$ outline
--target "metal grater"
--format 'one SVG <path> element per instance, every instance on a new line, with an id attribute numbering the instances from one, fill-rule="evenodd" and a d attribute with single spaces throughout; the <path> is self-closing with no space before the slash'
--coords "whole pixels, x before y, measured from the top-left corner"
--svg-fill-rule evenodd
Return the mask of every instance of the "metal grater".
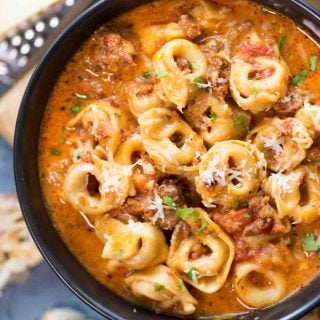
<path id="1" fill-rule="evenodd" d="M 93 1 L 85 0 L 63 0 L 54 5 L 50 6 L 47 10 L 38 14 L 34 17 L 30 19 L 9 35 L 0 41 L 0 97 L 13 85 L 22 74 L 38 61 L 50 44 L 66 24 L 70 21 L 86 7 L 90 5 Z"/>

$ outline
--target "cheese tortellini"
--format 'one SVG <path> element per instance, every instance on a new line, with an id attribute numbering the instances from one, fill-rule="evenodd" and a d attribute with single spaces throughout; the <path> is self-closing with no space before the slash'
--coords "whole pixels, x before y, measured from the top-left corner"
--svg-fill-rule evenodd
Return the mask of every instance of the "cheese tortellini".
<path id="1" fill-rule="evenodd" d="M 194 313 L 198 303 L 189 292 L 184 283 L 174 272 L 174 271 L 163 265 L 159 265 L 152 268 L 148 268 L 134 273 L 125 279 L 125 281 L 129 286 L 136 297 L 141 298 L 147 298 L 155 305 L 153 306 L 164 310 L 173 309 L 180 315 L 186 315 Z"/>
<path id="2" fill-rule="evenodd" d="M 218 142 L 213 146 L 203 158 L 199 166 L 199 175 L 196 179 L 196 184 L 197 190 L 206 204 L 206 205 L 217 204 L 227 205 L 236 199 L 245 200 L 252 196 L 257 192 L 261 182 L 265 176 L 264 163 L 265 162 L 263 154 L 252 144 L 236 140 L 229 140 L 231 141 Z"/>
<path id="3" fill-rule="evenodd" d="M 171 240 L 171 244 L 169 256 L 166 265 L 180 273 L 184 280 L 202 292 L 213 293 L 219 290 L 226 282 L 235 254 L 235 250 L 233 242 L 228 235 L 221 230 L 219 226 L 212 221 L 204 210 L 199 208 L 195 209 L 199 214 L 202 224 L 206 224 L 206 228 L 201 233 L 197 234 L 186 235 L 184 231 L 181 223 L 176 226 Z M 201 246 L 206 248 L 208 252 L 202 254 L 198 257 L 193 259 L 190 257 L 193 251 L 195 251 L 197 246 Z"/>
<path id="4" fill-rule="evenodd" d="M 141 93 L 138 88 L 133 88 L 133 92 L 129 91 L 128 97 L 129 107 L 132 114 L 137 118 L 146 111 L 153 108 L 164 107 L 168 108 L 172 107 L 172 103 L 168 102 L 164 94 L 160 85 L 156 85 L 151 92 Z"/>
<path id="5" fill-rule="evenodd" d="M 273 269 L 272 266 L 263 266 L 253 262 L 245 262 L 239 263 L 235 266 L 235 278 L 234 283 L 236 292 L 242 302 L 251 307 L 258 308 L 262 308 L 278 302 L 284 297 L 287 287 L 287 281 L 283 273 L 276 269 Z"/>
<path id="6" fill-rule="evenodd" d="M 122 165 L 133 166 L 132 170 L 133 172 L 133 180 L 135 189 L 142 192 L 146 190 L 151 190 L 154 184 L 154 180 L 152 178 L 155 174 L 155 169 L 152 163 L 152 160 L 147 156 L 146 151 L 144 147 L 142 137 L 138 134 L 134 134 L 121 144 L 115 156 L 115 161 Z"/>
<path id="7" fill-rule="evenodd" d="M 154 161 L 156 165 L 164 171 L 170 173 L 192 170 L 196 169 L 192 163 L 197 153 L 202 154 L 206 151 L 205 150 L 202 138 L 195 133 L 186 122 L 182 120 L 176 112 L 166 109 L 154 108 L 141 115 L 138 120 L 140 127 L 144 146 L 149 155 Z"/>
<path id="8" fill-rule="evenodd" d="M 196 19 L 197 19 L 203 28 L 212 28 L 216 26 L 218 22 L 226 18 L 228 13 L 231 10 L 226 7 L 216 4 L 213 3 L 207 0 L 199 0 L 199 5 L 198 5 L 191 10 L 191 15 Z"/>
<path id="9" fill-rule="evenodd" d="M 303 108 L 302 108 L 296 113 L 295 118 L 299 119 L 302 123 L 303 122 L 309 133 L 312 138 L 318 137 L 320 133 L 320 106 L 316 105 L 313 105 L 306 101 Z"/>
<path id="10" fill-rule="evenodd" d="M 287 216 L 291 217 L 296 223 L 311 223 L 318 219 L 320 215 L 320 199 L 319 195 L 320 191 L 320 173 L 318 167 L 311 165 L 303 165 L 290 172 L 285 174 L 281 173 L 273 174 L 269 177 L 266 180 L 263 184 L 264 191 L 272 197 L 275 201 L 280 218 Z"/>
<path id="11" fill-rule="evenodd" d="M 196 78 L 205 76 L 207 69 L 207 61 L 201 49 L 194 43 L 184 39 L 175 39 L 165 44 L 153 57 L 153 64 L 158 76 L 160 73 L 160 79 L 163 90 L 168 100 L 177 106 L 178 110 L 182 111 L 185 107 L 188 99 L 190 88 L 189 90 L 190 85 L 197 86 L 193 83 Z M 179 57 L 186 59 L 190 65 L 192 70 L 191 73 L 186 73 L 178 67 L 175 59 Z"/>
<path id="12" fill-rule="evenodd" d="M 259 57 L 255 59 L 254 63 L 248 62 L 239 57 L 235 57 L 232 62 L 231 67 L 230 84 L 230 88 L 233 98 L 242 109 L 257 112 L 265 110 L 271 107 L 276 102 L 285 96 L 287 92 L 287 87 L 290 74 L 288 66 L 282 59 L 278 60 L 268 57 Z"/>
<path id="13" fill-rule="evenodd" d="M 236 108 L 230 103 L 228 103 L 219 100 L 209 93 L 202 93 L 195 101 L 195 102 L 189 105 L 184 112 L 185 116 L 187 120 L 198 134 L 202 137 L 208 146 L 212 146 L 217 142 L 232 139 L 242 138 L 246 133 L 244 126 L 236 126 L 234 123 L 234 118 L 237 114 L 246 122 L 245 125 L 249 126 L 250 120 L 250 116 L 243 111 Z"/>
<path id="14" fill-rule="evenodd" d="M 74 118 L 68 122 L 67 127 L 72 132 L 76 130 L 81 130 L 80 138 L 85 141 L 85 145 L 90 146 L 84 150 L 76 150 L 83 153 L 87 151 L 98 154 L 99 156 L 99 150 L 95 149 L 96 144 L 103 149 L 108 149 L 113 153 L 116 151 L 121 141 L 121 133 L 120 129 L 121 125 L 119 121 L 120 115 L 120 111 L 109 104 L 109 103 L 102 100 L 97 100 L 91 102 Z"/>
<path id="15" fill-rule="evenodd" d="M 131 219 L 127 225 L 116 219 L 107 217 L 103 217 L 96 221 L 96 227 L 95 229 L 98 236 L 105 244 L 102 254 L 102 258 L 106 259 L 117 260 L 121 262 L 125 265 L 133 269 L 140 269 L 156 265 L 165 261 L 168 255 L 168 247 L 166 243 L 165 238 L 161 230 L 157 227 L 149 223 L 135 222 Z"/>
<path id="16" fill-rule="evenodd" d="M 282 120 L 278 118 L 270 118 L 265 120 L 253 130 L 252 130 L 247 139 L 253 139 L 254 145 L 261 151 L 263 152 L 267 161 L 268 168 L 276 172 L 281 172 L 293 169 L 302 162 L 306 155 L 306 150 L 312 145 L 312 140 L 304 124 L 300 120 L 293 118 L 287 118 Z"/>
<path id="17" fill-rule="evenodd" d="M 131 167 L 119 165 L 115 162 L 102 160 L 94 155 L 91 162 L 86 162 L 79 160 L 70 167 L 66 175 L 64 185 L 64 194 L 67 201 L 76 209 L 85 214 L 92 215 L 99 215 L 121 206 L 129 195 L 134 195 L 135 191 L 133 187 Z"/>
<path id="18" fill-rule="evenodd" d="M 151 55 L 161 48 L 158 47 L 172 40 L 185 37 L 185 33 L 179 24 L 174 22 L 168 24 L 158 25 L 154 25 L 148 26 L 142 29 L 138 32 L 140 37 L 143 51 L 148 55 Z"/>

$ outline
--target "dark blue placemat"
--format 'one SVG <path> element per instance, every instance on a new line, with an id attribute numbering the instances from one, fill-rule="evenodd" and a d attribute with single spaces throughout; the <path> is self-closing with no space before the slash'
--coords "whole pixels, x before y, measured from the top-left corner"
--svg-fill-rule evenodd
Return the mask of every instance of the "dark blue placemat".
<path id="1" fill-rule="evenodd" d="M 4 291 L 3 295 L 0 299 L 0 320 L 38 320 L 45 311 L 52 308 L 61 307 L 65 307 L 72 308 L 81 312 L 93 320 L 99 320 L 104 319 L 88 307 L 65 287 L 64 285 L 51 270 L 45 262 L 33 269 L 32 274 L 23 282 L 10 284 Z"/>
<path id="2" fill-rule="evenodd" d="M 33 269 L 32 273 L 24 282 L 11 284 L 4 289 L 3 294 L 0 298 L 0 320 L 38 320 L 41 315 L 48 309 L 58 307 L 70 307 L 82 312 L 93 320 L 99 320 L 104 319 L 88 307 L 69 290 L 58 278 L 44 261 L 40 265 Z M 0 193 L 15 192 L 12 158 L 12 149 L 0 136 Z"/>
<path id="3" fill-rule="evenodd" d="M 0 191 L 1 193 L 8 192 L 13 192 L 15 191 L 14 180 L 13 170 L 12 157 L 12 151 L 10 146 L 0 137 Z"/>

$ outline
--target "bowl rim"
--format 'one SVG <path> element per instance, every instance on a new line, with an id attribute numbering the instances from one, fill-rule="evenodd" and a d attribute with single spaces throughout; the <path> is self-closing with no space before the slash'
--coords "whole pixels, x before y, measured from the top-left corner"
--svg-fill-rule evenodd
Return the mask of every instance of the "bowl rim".
<path id="1" fill-rule="evenodd" d="M 37 85 L 37 81 L 42 73 L 43 69 L 50 57 L 54 56 L 57 50 L 65 39 L 68 38 L 73 31 L 80 26 L 81 22 L 92 15 L 98 10 L 111 3 L 117 3 L 119 0 L 98 0 L 77 16 L 60 34 L 45 53 L 36 67 L 29 81 L 21 102 L 17 117 L 15 129 L 13 153 L 14 175 L 17 194 L 25 222 L 34 241 L 45 260 L 61 281 L 82 301 L 89 306 L 99 314 L 111 320 L 127 320 L 107 308 L 103 308 L 93 300 L 90 296 L 86 294 L 85 290 L 74 283 L 58 268 L 54 261 L 54 257 L 51 256 L 43 240 L 35 233 L 34 226 L 32 219 L 32 214 L 27 206 L 25 194 L 24 193 L 22 167 L 20 154 L 22 139 L 24 133 L 23 124 L 28 113 L 28 102 L 33 94 L 33 90 Z M 291 320 L 298 319 L 309 312 L 320 304 L 320 293 L 313 295 L 313 299 L 289 312 L 287 316 L 281 319 L 286 320 Z M 310 5 L 302 0 L 288 0 L 305 12 L 310 14 L 318 21 L 320 27 L 320 11 Z M 135 7 L 147 2 L 152 2 L 152 0 L 141 0 L 141 3 L 134 6 Z M 316 284 L 311 283 L 306 286 L 311 286 Z M 292 295 L 291 294 L 283 300 L 285 302 L 288 297 Z M 165 319 L 174 319 L 176 318 L 168 317 Z M 130 302 L 123 300 L 125 304 Z M 271 308 L 279 304 L 279 303 L 270 307 Z M 258 2 L 260 0 L 252 0 Z"/>

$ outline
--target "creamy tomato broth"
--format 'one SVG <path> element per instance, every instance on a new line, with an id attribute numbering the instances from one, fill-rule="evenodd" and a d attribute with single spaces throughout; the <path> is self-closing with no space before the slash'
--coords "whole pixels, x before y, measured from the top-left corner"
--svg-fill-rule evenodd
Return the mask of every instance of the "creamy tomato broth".
<path id="1" fill-rule="evenodd" d="M 93 33 L 69 62 L 53 88 L 43 120 L 40 142 L 39 163 L 42 189 L 52 221 L 70 250 L 86 269 L 103 284 L 124 298 L 162 313 L 195 317 L 240 313 L 255 308 L 263 308 L 277 303 L 296 290 L 306 285 L 318 274 L 320 241 L 320 185 L 319 174 L 320 144 L 320 74 L 318 68 L 319 45 L 289 19 L 270 9 L 248 1 L 161 0 L 141 6 L 108 22 Z"/>

